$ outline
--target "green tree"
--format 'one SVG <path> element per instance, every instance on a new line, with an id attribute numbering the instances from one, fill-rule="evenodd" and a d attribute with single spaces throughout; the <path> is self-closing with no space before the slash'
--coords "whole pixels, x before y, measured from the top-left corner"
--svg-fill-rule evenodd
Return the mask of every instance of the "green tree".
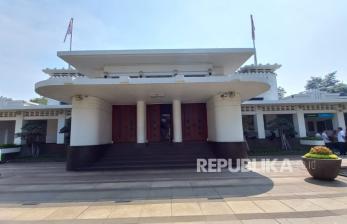
<path id="1" fill-rule="evenodd" d="M 338 83 L 337 86 L 336 84 L 332 90 L 330 90 L 330 92 L 335 93 L 342 93 L 347 94 L 347 85 L 343 83 Z"/>
<path id="2" fill-rule="evenodd" d="M 45 121 L 40 120 L 34 121 L 27 121 L 23 126 L 21 130 L 23 132 L 19 133 L 15 133 L 16 137 L 20 137 L 26 144 L 27 146 L 31 147 L 31 153 L 33 157 L 38 157 L 40 152 L 40 143 L 42 143 L 42 139 L 45 135 L 46 125 Z"/>
<path id="3" fill-rule="evenodd" d="M 311 77 L 309 81 L 308 79 L 306 86 L 305 84 L 305 88 L 306 90 L 321 89 L 323 86 L 323 82 L 324 82 L 322 78 L 320 77 Z"/>
<path id="4" fill-rule="evenodd" d="M 287 92 L 286 91 L 284 88 L 279 86 L 277 89 L 278 91 L 278 97 L 279 99 L 283 99 L 285 96 Z"/>
<path id="5" fill-rule="evenodd" d="M 30 99 L 30 102 L 36 103 L 44 105 L 47 105 L 48 101 L 47 98 L 43 97 L 38 97 L 40 98 L 36 98 Z"/>
<path id="6" fill-rule="evenodd" d="M 328 74 L 323 77 L 311 77 L 307 82 L 304 89 L 308 90 L 319 89 L 317 90 L 325 91 L 331 93 L 343 93 L 347 94 L 347 85 L 338 80 L 337 80 L 336 76 L 337 70 L 333 72 Z"/>

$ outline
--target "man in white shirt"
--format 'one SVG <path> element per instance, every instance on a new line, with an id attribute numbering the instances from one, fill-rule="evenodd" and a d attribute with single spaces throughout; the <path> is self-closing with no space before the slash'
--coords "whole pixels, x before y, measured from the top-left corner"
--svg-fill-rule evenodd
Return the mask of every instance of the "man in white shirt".
<path id="1" fill-rule="evenodd" d="M 326 146 L 330 148 L 331 150 L 332 148 L 332 143 L 326 131 L 326 130 L 322 132 L 321 136 Z"/>
<path id="2" fill-rule="evenodd" d="M 346 143 L 346 134 L 344 130 L 340 127 L 339 126 L 337 136 L 339 151 L 340 151 L 340 155 L 346 155 L 346 149 L 345 151 Z"/>

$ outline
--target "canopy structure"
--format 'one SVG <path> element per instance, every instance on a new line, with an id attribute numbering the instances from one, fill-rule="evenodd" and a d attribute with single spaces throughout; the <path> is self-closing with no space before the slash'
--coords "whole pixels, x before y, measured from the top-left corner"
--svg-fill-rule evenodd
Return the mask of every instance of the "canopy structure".
<path id="1" fill-rule="evenodd" d="M 56 54 L 69 64 L 75 67 L 79 71 L 84 74 L 91 77 L 96 77 L 101 75 L 107 71 L 108 66 L 135 66 L 162 65 L 166 66 L 193 65 L 211 65 L 217 68 L 224 68 L 223 74 L 232 74 L 254 54 L 254 49 L 248 48 L 220 48 L 216 49 L 172 49 L 150 50 L 107 50 L 85 51 L 61 51 Z"/>
<path id="2" fill-rule="evenodd" d="M 70 103 L 73 96 L 79 95 L 84 96 L 95 96 L 113 104 L 130 104 L 135 103 L 139 100 L 144 100 L 149 103 L 165 103 L 170 102 L 174 99 L 178 99 L 184 102 L 204 102 L 214 95 L 230 92 L 238 93 L 243 101 L 253 97 L 269 89 L 268 80 L 263 75 L 235 73 L 254 53 L 254 49 L 244 48 L 220 48 L 216 49 L 206 49 L 126 50 L 70 51 L 57 52 L 58 56 L 75 68 L 76 70 L 61 69 L 61 75 L 58 69 L 45 69 L 44 72 L 50 75 L 50 78 L 36 84 L 36 91 L 40 94 L 64 102 Z"/>

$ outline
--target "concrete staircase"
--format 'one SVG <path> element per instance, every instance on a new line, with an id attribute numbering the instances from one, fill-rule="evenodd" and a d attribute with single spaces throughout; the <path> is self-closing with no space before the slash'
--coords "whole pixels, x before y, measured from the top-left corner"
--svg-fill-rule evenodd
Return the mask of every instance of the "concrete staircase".
<path id="1" fill-rule="evenodd" d="M 196 167 L 196 158 L 214 158 L 214 155 L 210 149 L 208 144 L 204 142 L 190 142 L 188 143 L 155 143 L 143 144 L 121 143 L 112 145 L 106 149 L 102 157 L 90 166 L 83 168 L 83 170 L 101 170 L 124 169 L 159 169 L 182 168 L 192 168 Z"/>

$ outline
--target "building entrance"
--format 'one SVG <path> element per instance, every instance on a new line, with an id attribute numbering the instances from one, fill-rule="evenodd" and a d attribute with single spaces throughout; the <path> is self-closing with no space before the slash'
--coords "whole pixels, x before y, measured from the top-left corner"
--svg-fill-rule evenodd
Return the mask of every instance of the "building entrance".
<path id="1" fill-rule="evenodd" d="M 313 136 L 317 133 L 321 133 L 326 130 L 331 131 L 334 129 L 333 126 L 333 122 L 334 114 L 330 113 L 315 113 L 313 114 L 305 114 L 305 119 L 307 132 L 309 136 Z"/>
<path id="2" fill-rule="evenodd" d="M 164 105 L 160 105 L 160 138 L 161 142 L 171 142 L 172 138 L 172 105 L 166 104 Z"/>
<path id="3" fill-rule="evenodd" d="M 147 105 L 147 138 L 148 142 L 171 142 L 172 140 L 172 129 L 173 131 L 172 124 L 172 105 L 170 104 L 157 104 L 155 105 Z"/>

